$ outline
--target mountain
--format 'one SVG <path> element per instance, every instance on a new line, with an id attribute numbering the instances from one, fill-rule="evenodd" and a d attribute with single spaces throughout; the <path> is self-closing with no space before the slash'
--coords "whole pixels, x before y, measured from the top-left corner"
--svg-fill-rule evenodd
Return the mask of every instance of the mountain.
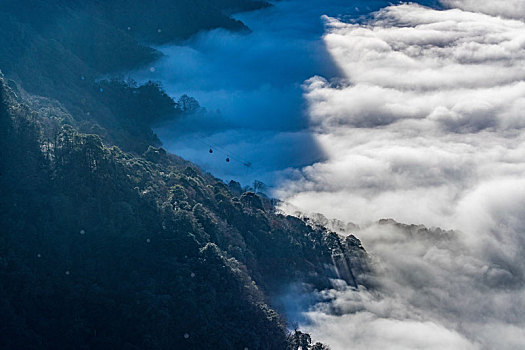
<path id="1" fill-rule="evenodd" d="M 108 1 L 90 0 L 84 1 L 44 0 L 3 0 L 0 11 L 0 68 L 6 76 L 17 81 L 30 93 L 60 101 L 78 123 L 77 127 L 83 132 L 99 134 L 105 142 L 116 144 L 129 151 L 144 152 L 149 144 L 161 144 L 146 123 L 130 123 L 126 116 L 120 115 L 108 107 L 104 89 L 98 84 L 101 78 L 109 75 L 116 76 L 131 69 L 143 66 L 157 59 L 161 54 L 151 46 L 183 40 L 200 31 L 221 27 L 229 30 L 249 31 L 245 24 L 231 18 L 229 14 L 235 11 L 246 11 L 268 6 L 266 2 L 249 0 L 168 0 L 148 1 L 134 0 L 128 1 L 116 0 Z"/>
<path id="2" fill-rule="evenodd" d="M 251 192 L 242 192 L 238 183 L 226 184 L 174 155 L 167 154 L 163 149 L 151 147 L 142 155 L 127 154 L 115 146 L 106 146 L 97 135 L 81 134 L 65 121 L 72 119 L 64 110 L 49 104 L 46 109 L 35 110 L 10 88 L 2 77 L 0 92 L 1 201 L 0 214 L 2 225 L 0 245 L 0 312 L 3 320 L 0 329 L 0 348 L 8 349 L 124 348 L 128 349 L 217 348 L 284 349 L 287 343 L 285 321 L 271 303 L 272 298 L 293 283 L 304 283 L 320 289 L 330 287 L 330 279 L 341 278 L 352 284 L 360 277 L 351 270 L 361 271 L 366 265 L 366 254 L 358 240 L 351 236 L 346 239 L 321 227 L 309 225 L 303 220 L 277 213 L 271 200 Z"/>
<path id="3" fill-rule="evenodd" d="M 345 238 L 307 220 L 278 213 L 273 199 L 245 190 L 236 181 L 227 184 L 186 161 L 163 150 L 150 125 L 194 111 L 199 103 L 187 95 L 173 101 L 155 81 L 140 85 L 114 74 L 151 62 L 159 53 L 149 46 L 184 39 L 201 30 L 222 27 L 232 30 L 249 30 L 228 15 L 234 11 L 250 10 L 269 5 L 248 0 L 187 0 L 147 2 L 119 1 L 5 0 L 0 11 L 0 68 L 6 73 L 0 79 L 0 349 L 296 349 L 310 342 L 309 336 L 298 331 L 290 335 L 281 297 L 293 284 L 312 289 L 330 288 L 332 279 L 342 279 L 354 287 L 368 270 L 367 255 L 358 239 L 352 236 Z"/>

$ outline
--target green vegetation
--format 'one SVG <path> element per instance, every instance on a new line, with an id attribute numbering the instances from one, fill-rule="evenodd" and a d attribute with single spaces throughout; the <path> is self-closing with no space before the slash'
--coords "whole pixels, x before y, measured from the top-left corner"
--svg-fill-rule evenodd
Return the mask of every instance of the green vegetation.
<path id="1" fill-rule="evenodd" d="M 147 64 L 160 54 L 149 46 L 184 39 L 201 30 L 220 27 L 232 30 L 248 30 L 243 24 L 229 17 L 229 13 L 268 6 L 265 2 L 246 0 L 73 1 L 55 0 L 4 0 L 0 9 L 0 67 L 9 79 L 0 76 L 0 337 L 0 349 L 326 349 L 321 343 L 312 344 L 310 336 L 299 331 L 289 334 L 277 297 L 295 283 L 317 288 L 329 288 L 331 278 L 342 278 L 352 285 L 366 269 L 366 254 L 355 237 L 343 238 L 305 220 L 276 213 L 272 200 L 251 192 L 244 192 L 237 182 L 228 185 L 159 147 L 160 143 L 150 126 L 200 109 L 198 101 L 185 95 L 175 102 L 155 81 L 138 86 L 134 81 L 111 77 L 120 72 Z M 263 190 L 264 184 L 255 182 L 254 190 Z"/>
<path id="2" fill-rule="evenodd" d="M 160 53 L 149 46 L 185 39 L 201 30 L 223 27 L 232 30 L 248 30 L 243 24 L 228 15 L 233 11 L 243 11 L 267 6 L 265 2 L 248 0 L 160 0 L 156 1 L 126 0 L 101 1 L 97 0 L 70 1 L 56 0 L 3 0 L 0 11 L 0 68 L 6 76 L 16 81 L 30 93 L 60 101 L 73 117 L 77 127 L 82 131 L 99 134 L 106 143 L 116 144 L 127 151 L 144 152 L 149 144 L 159 144 L 146 123 L 135 123 L 126 116 L 115 112 L 113 107 L 118 104 L 119 100 L 108 101 L 119 96 L 104 97 L 100 92 L 97 81 L 103 75 L 127 71 L 147 64 L 159 57 Z M 165 111 L 162 106 L 156 112 Z M 140 140 L 136 145 L 132 140 Z"/>
<path id="3" fill-rule="evenodd" d="M 291 283 L 307 283 L 320 289 L 329 286 L 329 278 L 336 278 L 337 258 L 358 269 L 365 264 L 366 254 L 354 238 L 344 239 L 319 227 L 313 227 L 298 218 L 276 214 L 270 200 L 250 192 L 235 195 L 229 186 L 185 161 L 151 145 L 142 156 L 122 152 L 118 147 L 106 147 L 98 136 L 80 133 L 67 123 L 68 118 L 61 109 L 49 105 L 47 109 L 32 110 L 0 78 L 0 189 L 0 214 L 2 225 L 0 236 L 0 348 L 5 349 L 183 349 L 286 349 L 295 349 L 306 340 L 305 336 L 287 335 L 284 320 L 268 302 Z M 239 187 L 232 183 L 232 190 L 237 191 Z"/>

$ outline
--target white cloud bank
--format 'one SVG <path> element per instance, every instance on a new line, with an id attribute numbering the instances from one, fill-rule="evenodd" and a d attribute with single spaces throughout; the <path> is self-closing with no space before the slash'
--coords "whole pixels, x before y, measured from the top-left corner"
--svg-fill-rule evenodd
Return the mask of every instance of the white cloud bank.
<path id="1" fill-rule="evenodd" d="M 437 11 L 414 5 L 401 5 L 385 8 L 367 25 L 349 24 L 327 18 L 328 33 L 325 38 L 328 49 L 345 74 L 344 80 L 335 83 L 316 76 L 305 83 L 306 97 L 310 105 L 310 115 L 317 132 L 316 136 L 331 160 L 302 169 L 301 178 L 282 188 L 292 190 L 283 193 L 291 203 L 312 211 L 320 211 L 330 216 L 360 222 L 390 216 L 404 222 L 420 221 L 430 225 L 443 225 L 466 230 L 460 207 L 487 182 L 505 178 L 520 180 L 525 173 L 525 64 L 525 24 L 519 21 L 507 20 L 459 10 Z M 322 201 L 310 199 L 327 198 Z"/>
<path id="2" fill-rule="evenodd" d="M 458 8 L 470 11 L 479 12 L 502 17 L 521 19 L 525 18 L 525 2 L 522 0 L 441 0 L 440 2 L 445 5 L 454 8 Z"/>
<path id="3" fill-rule="evenodd" d="M 357 233 L 367 248 L 382 264 L 378 282 L 381 287 L 376 292 L 334 291 L 333 303 L 323 304 L 309 314 L 312 323 L 309 330 L 336 349 L 516 349 L 525 347 L 525 132 L 525 23 L 520 18 L 525 1 L 451 1 L 446 4 L 460 8 L 438 11 L 411 4 L 386 7 L 365 24 L 344 23 L 333 18 L 326 18 L 327 32 L 324 39 L 329 52 L 344 74 L 340 81 L 328 81 L 318 76 L 305 82 L 305 93 L 315 133 L 329 160 L 305 168 L 295 174 L 295 180 L 284 185 L 280 194 L 292 205 L 308 212 L 320 212 L 328 216 L 361 224 L 390 216 L 398 221 L 459 229 L 462 233 L 442 236 L 436 233 L 412 234 L 393 225 L 372 225 Z M 335 308 L 340 316 L 329 314 Z"/>

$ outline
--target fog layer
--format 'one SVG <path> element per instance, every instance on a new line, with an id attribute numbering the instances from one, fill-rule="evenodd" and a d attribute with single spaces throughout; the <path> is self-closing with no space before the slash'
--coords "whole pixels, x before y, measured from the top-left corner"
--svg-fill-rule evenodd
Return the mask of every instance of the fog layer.
<path id="1" fill-rule="evenodd" d="M 358 223 L 363 228 L 355 232 L 373 258 L 376 274 L 367 277 L 375 289 L 334 289 L 319 296 L 326 300 L 307 312 L 302 326 L 334 349 L 516 349 L 525 347 L 525 300 L 523 255 L 525 244 L 525 118 L 525 45 L 524 0 L 496 1 L 444 0 L 440 4 L 449 10 L 439 11 L 411 3 L 394 6 L 385 1 L 276 1 L 275 7 L 239 16 L 254 32 L 233 34 L 220 30 L 200 34 L 185 44 L 160 48 L 167 56 L 139 75 L 144 79 L 161 80 L 171 95 L 179 96 L 185 93 L 196 97 L 207 110 L 156 129 L 167 149 L 195 162 L 225 180 L 233 178 L 248 184 L 256 178 L 275 186 L 272 193 L 285 200 L 284 210 L 322 213 L 329 217 Z M 389 223 L 371 224 L 381 218 L 453 229 L 454 233 Z"/>
<path id="2" fill-rule="evenodd" d="M 322 37 L 324 29 L 322 14 L 359 16 L 387 5 L 388 1 L 348 1 L 340 0 L 322 1 L 318 0 L 296 1 L 278 1 L 270 8 L 235 16 L 251 27 L 252 33 L 232 33 L 220 29 L 203 33 L 182 44 L 159 48 L 166 56 L 138 75 L 139 80 L 151 79 L 161 81 L 169 94 L 176 97 L 185 94 L 195 97 L 207 111 L 158 127 L 156 131 L 167 149 L 197 163 L 220 178 L 241 180 L 247 185 L 257 178 L 273 185 L 288 174 L 286 169 L 300 168 L 325 158 L 309 129 L 310 124 L 305 109 L 302 85 L 305 80 L 317 74 L 330 78 L 341 74 L 327 51 Z M 225 160 L 228 155 L 232 162 L 227 164 Z M 210 146 L 214 150 L 213 154 L 208 153 Z M 245 163 L 252 163 L 251 167 L 245 167 Z"/>
<path id="3" fill-rule="evenodd" d="M 307 329 L 337 349 L 516 349 L 525 347 L 525 300 L 523 255 L 525 246 L 525 85 L 525 24 L 518 14 L 523 2 L 465 1 L 443 1 L 451 10 L 439 11 L 412 4 L 386 7 L 362 24 L 326 16 L 324 43 L 342 73 L 337 80 L 316 76 L 306 81 L 304 86 L 312 128 L 327 159 L 296 172 L 294 180 L 283 185 L 280 193 L 290 207 L 362 224 L 364 229 L 356 232 L 377 263 L 379 289 L 372 291 L 335 290 L 331 292 L 332 301 L 320 304 L 308 314 L 311 322 Z M 392 223 L 368 224 L 381 218 L 393 218 L 398 221 L 457 229 L 456 233 L 401 227 Z"/>

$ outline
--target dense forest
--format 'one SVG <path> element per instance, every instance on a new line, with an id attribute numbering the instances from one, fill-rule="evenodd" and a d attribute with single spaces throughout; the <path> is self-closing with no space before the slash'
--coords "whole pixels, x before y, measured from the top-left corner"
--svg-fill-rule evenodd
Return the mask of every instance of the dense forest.
<path id="1" fill-rule="evenodd" d="M 366 254 L 355 237 L 343 238 L 320 227 L 309 225 L 304 220 L 275 213 L 272 201 L 252 192 L 243 192 L 239 183 L 232 182 L 228 185 L 162 149 L 151 147 L 140 156 L 123 152 L 117 146 L 106 147 L 98 136 L 82 134 L 66 123 L 58 127 L 50 111 L 34 111 L 6 86 L 2 78 L 0 112 L 1 182 L 0 301 L 0 347 L 8 349 L 133 348 L 141 349 L 194 348 L 218 348 L 285 349 L 292 336 L 288 340 L 284 319 L 270 306 L 272 298 L 293 283 L 306 283 L 315 288 L 330 287 L 330 278 L 341 278 L 353 285 L 366 267 Z"/>
<path id="2" fill-rule="evenodd" d="M 0 77 L 0 349 L 325 349 L 321 343 L 314 344 L 307 333 L 291 332 L 278 297 L 294 283 L 320 289 L 331 287 L 331 279 L 339 278 L 356 287 L 367 266 L 367 254 L 354 236 L 344 238 L 306 220 L 277 213 L 274 201 L 233 182 L 227 184 L 186 161 L 163 150 L 151 129 L 153 123 L 194 111 L 199 103 L 187 95 L 173 101 L 155 81 L 142 85 L 118 78 L 99 79 L 102 75 L 139 66 L 154 59 L 158 53 L 147 45 L 183 39 L 199 31 L 220 26 L 233 30 L 249 30 L 229 16 L 231 12 L 258 8 L 268 4 L 246 0 L 158 1 L 154 3 L 139 1 L 5 1 L 0 10 L 0 68 L 6 73 Z"/>
<path id="3" fill-rule="evenodd" d="M 240 31 L 249 31 L 244 24 L 231 18 L 229 14 L 235 11 L 245 11 L 268 6 L 266 2 L 249 0 L 167 0 L 151 1 L 135 0 L 127 1 L 117 0 L 107 1 L 91 0 L 75 1 L 53 0 L 2 0 L 0 11 L 0 68 L 4 74 L 20 83 L 30 93 L 58 100 L 67 109 L 77 123 L 76 127 L 82 132 L 99 134 L 105 142 L 116 144 L 126 150 L 143 152 L 149 144 L 159 144 L 146 122 L 131 123 L 125 115 L 116 113 L 107 105 L 108 99 L 106 91 L 100 86 L 100 78 L 118 74 L 151 62 L 161 55 L 152 46 L 185 39 L 202 30 L 220 27 Z M 121 103 L 113 98 L 112 105 Z M 147 115 L 149 111 L 142 110 L 143 115 Z"/>

